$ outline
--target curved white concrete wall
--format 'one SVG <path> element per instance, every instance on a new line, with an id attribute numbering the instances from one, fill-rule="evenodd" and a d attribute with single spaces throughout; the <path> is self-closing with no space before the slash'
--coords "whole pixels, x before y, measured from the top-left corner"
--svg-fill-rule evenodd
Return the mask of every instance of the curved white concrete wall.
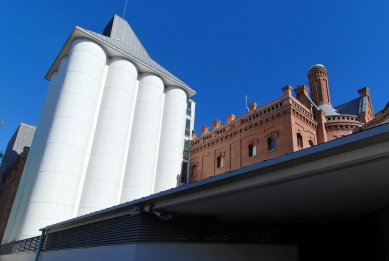
<path id="1" fill-rule="evenodd" d="M 157 160 L 157 153 L 159 142 L 159 137 L 161 125 L 161 118 L 163 106 L 164 92 L 164 87 L 163 82 L 158 76 L 148 73 L 141 74 L 139 85 L 132 130 L 129 148 L 126 169 L 122 187 L 121 203 L 152 194 L 152 190 Z"/>
<path id="2" fill-rule="evenodd" d="M 68 57 L 65 57 L 61 60 L 58 72 L 53 74 L 50 81 L 46 97 L 33 139 L 28 156 L 14 201 L 3 237 L 2 242 L 3 243 L 15 241 L 23 218 L 24 218 L 26 207 L 33 183 L 36 177 L 42 158 L 43 153 L 47 142 L 48 130 L 51 126 L 58 100 L 59 95 L 68 65 Z"/>
<path id="3" fill-rule="evenodd" d="M 165 98 L 161 134 L 159 150 L 159 154 L 157 170 L 155 180 L 154 191 L 155 193 L 172 188 L 177 186 L 178 179 L 180 174 L 183 155 L 185 131 L 186 116 L 187 98 L 186 92 L 177 87 L 167 87 L 165 93 Z"/>
<path id="4" fill-rule="evenodd" d="M 137 68 L 130 62 L 120 58 L 113 58 L 110 63 L 101 105 L 90 158 L 79 207 L 78 215 L 82 215 L 118 204 L 117 200 L 119 195 L 121 178 L 123 171 L 123 163 L 128 137 L 130 131 L 136 92 L 137 76 Z"/>
<path id="5" fill-rule="evenodd" d="M 73 42 L 69 58 L 69 62 L 66 72 L 66 76 L 62 88 L 51 127 L 48 132 L 47 144 L 44 151 L 36 180 L 30 196 L 25 216 L 17 239 L 29 237 L 39 234 L 39 228 L 54 223 L 74 217 L 73 212 L 85 159 L 94 119 L 102 86 L 102 80 L 106 63 L 106 53 L 100 46 L 88 40 L 78 39 Z"/>

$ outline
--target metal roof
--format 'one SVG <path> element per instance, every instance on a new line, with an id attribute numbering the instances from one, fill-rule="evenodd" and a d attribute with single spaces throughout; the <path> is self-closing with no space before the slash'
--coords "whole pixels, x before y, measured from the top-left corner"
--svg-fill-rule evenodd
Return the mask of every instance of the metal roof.
<path id="1" fill-rule="evenodd" d="M 317 106 L 318 108 L 324 111 L 327 116 L 333 115 L 337 115 L 340 114 L 336 111 L 337 110 L 333 108 L 331 104 L 322 104 Z"/>
<path id="2" fill-rule="evenodd" d="M 108 24 L 106 26 L 104 29 L 103 34 L 104 35 L 113 39 L 118 40 L 130 46 L 138 52 L 139 52 L 147 56 L 149 56 L 143 45 L 140 41 L 131 27 L 126 20 L 115 14 Z"/>
<path id="3" fill-rule="evenodd" d="M 367 105 L 366 99 L 368 98 L 364 97 L 359 97 L 357 98 L 337 106 L 336 109 L 340 114 L 358 115 L 362 112 L 366 111 L 366 103 Z"/>

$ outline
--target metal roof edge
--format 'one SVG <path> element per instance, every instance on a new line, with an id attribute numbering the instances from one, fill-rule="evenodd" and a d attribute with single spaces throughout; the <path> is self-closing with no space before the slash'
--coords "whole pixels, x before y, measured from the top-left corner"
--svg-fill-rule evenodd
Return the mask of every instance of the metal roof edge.
<path id="1" fill-rule="evenodd" d="M 65 56 L 64 53 L 68 53 L 71 43 L 74 39 L 81 38 L 85 37 L 85 38 L 93 40 L 100 44 L 104 46 L 112 49 L 119 53 L 124 57 L 130 60 L 147 68 L 151 72 L 156 74 L 163 79 L 166 84 L 168 80 L 174 84 L 168 84 L 165 86 L 177 86 L 182 88 L 187 94 L 189 98 L 193 97 L 197 92 L 191 88 L 183 82 L 182 83 L 171 77 L 170 76 L 158 71 L 142 61 L 133 57 L 129 57 L 125 52 L 110 44 L 102 41 L 95 36 L 88 32 L 89 31 L 78 26 L 76 26 L 70 35 L 67 39 L 64 45 L 52 64 L 49 69 L 44 78 L 44 79 L 49 80 L 51 79 L 51 75 L 59 68 L 60 59 Z M 171 73 L 157 63 L 161 68 L 165 70 L 171 74 Z M 76 34 L 81 33 L 80 36 Z"/>
<path id="2" fill-rule="evenodd" d="M 73 38 L 74 34 L 79 27 L 77 26 L 75 27 L 74 27 L 71 33 L 68 37 L 61 49 L 60 51 L 49 68 L 49 69 L 44 78 L 45 79 L 49 81 L 51 79 L 51 75 L 56 71 L 55 68 L 59 69 L 60 58 L 64 57 L 63 56 L 63 52 L 65 52 L 68 47 L 69 49 L 69 46 Z"/>

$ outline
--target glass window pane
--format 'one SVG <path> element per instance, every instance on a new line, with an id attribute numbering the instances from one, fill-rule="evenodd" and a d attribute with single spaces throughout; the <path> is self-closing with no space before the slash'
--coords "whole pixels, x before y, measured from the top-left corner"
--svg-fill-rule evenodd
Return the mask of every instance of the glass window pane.
<path id="1" fill-rule="evenodd" d="M 268 145 L 268 149 L 269 151 L 272 150 L 276 149 L 277 145 L 276 143 L 276 139 L 268 138 L 267 141 Z"/>
<path id="2" fill-rule="evenodd" d="M 191 101 L 188 101 L 187 104 L 186 114 L 189 116 L 191 116 L 191 109 L 192 105 Z"/>

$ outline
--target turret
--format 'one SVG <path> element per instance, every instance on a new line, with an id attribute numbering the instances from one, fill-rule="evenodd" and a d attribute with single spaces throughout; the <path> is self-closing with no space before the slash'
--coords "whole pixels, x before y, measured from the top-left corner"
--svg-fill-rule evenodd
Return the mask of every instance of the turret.
<path id="1" fill-rule="evenodd" d="M 330 95 L 328 83 L 328 72 L 326 68 L 322 65 L 321 64 L 317 64 L 313 66 L 312 66 L 308 73 L 309 85 L 310 87 L 311 97 L 313 101 L 316 105 L 320 105 L 325 104 L 331 105 Z"/>

